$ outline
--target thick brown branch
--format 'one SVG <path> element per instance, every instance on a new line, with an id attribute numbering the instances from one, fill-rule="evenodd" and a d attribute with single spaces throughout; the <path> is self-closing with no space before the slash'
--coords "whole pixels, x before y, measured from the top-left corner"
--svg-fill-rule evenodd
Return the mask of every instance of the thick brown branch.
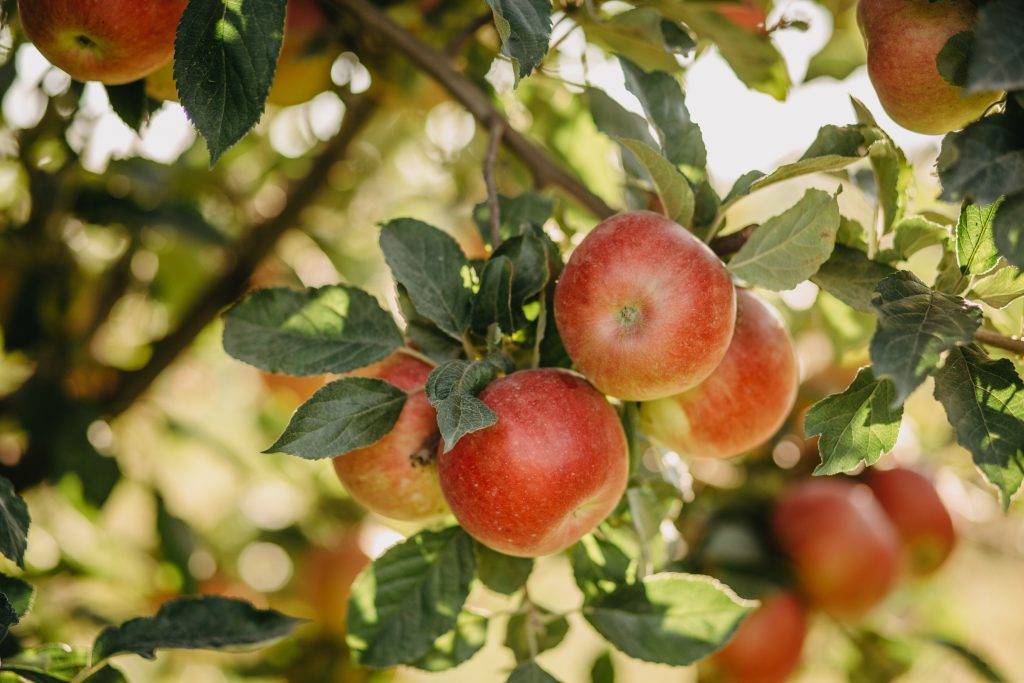
<path id="1" fill-rule="evenodd" d="M 975 340 L 983 344 L 1008 351 L 1020 357 L 1024 357 L 1024 339 L 1009 337 L 988 330 L 983 329 L 976 331 Z"/>
<path id="2" fill-rule="evenodd" d="M 227 306 L 244 294 L 251 276 L 259 264 L 272 250 L 282 235 L 295 226 L 303 211 L 312 203 L 327 184 L 330 169 L 345 153 L 353 139 L 366 123 L 376 105 L 370 96 L 364 95 L 350 99 L 341 129 L 313 161 L 307 174 L 293 184 L 287 193 L 287 199 L 280 213 L 254 226 L 233 250 L 234 258 L 197 298 L 189 310 L 185 312 L 178 327 L 154 345 L 153 353 L 148 363 L 140 369 L 123 375 L 108 406 L 108 413 L 113 416 L 121 413 L 143 394 L 157 377 L 186 349 L 200 332 Z"/>
<path id="3" fill-rule="evenodd" d="M 483 169 L 488 201 L 491 244 L 493 249 L 497 249 L 501 242 L 500 227 L 501 223 L 500 214 L 500 205 L 496 177 L 496 166 L 499 148 L 505 131 L 505 121 L 499 117 L 492 119 L 490 130 L 490 137 Z"/>
<path id="4" fill-rule="evenodd" d="M 453 68 L 443 54 L 421 41 L 392 20 L 389 16 L 366 0 L 331 0 L 333 4 L 357 19 L 364 30 L 375 33 L 387 44 L 403 54 L 412 62 L 442 86 L 484 126 L 490 127 L 495 117 L 500 117 L 505 123 L 504 145 L 522 161 L 532 174 L 537 185 L 558 187 L 598 217 L 605 218 L 616 212 L 607 203 L 584 186 L 578 178 L 560 165 L 542 149 L 508 125 L 503 116 L 484 93 L 468 78 Z"/>

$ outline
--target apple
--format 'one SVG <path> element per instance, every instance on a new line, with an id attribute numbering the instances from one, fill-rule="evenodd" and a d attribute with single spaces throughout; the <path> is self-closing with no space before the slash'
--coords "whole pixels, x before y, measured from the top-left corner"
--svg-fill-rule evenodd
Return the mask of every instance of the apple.
<path id="1" fill-rule="evenodd" d="M 261 380 L 266 389 L 271 392 L 287 396 L 296 406 L 305 402 L 319 389 L 326 383 L 325 377 L 320 375 L 297 377 L 288 375 L 265 372 L 260 372 Z"/>
<path id="2" fill-rule="evenodd" d="M 440 487 L 434 449 L 440 438 L 436 421 L 436 414 L 425 394 L 424 387 L 432 368 L 427 364 L 402 352 L 396 352 L 379 362 L 351 374 L 381 379 L 408 393 L 408 398 L 393 429 L 377 442 L 334 458 L 333 462 L 337 475 L 351 496 L 359 503 L 370 510 L 388 518 L 404 521 L 423 521 L 439 517 L 448 511 Z"/>
<path id="3" fill-rule="evenodd" d="M 762 605 L 743 621 L 734 635 L 724 648 L 713 656 L 713 665 L 723 680 L 729 683 L 781 683 L 789 678 L 799 664 L 807 631 L 807 610 L 799 598 L 791 592 L 779 592 L 762 599 Z"/>
<path id="4" fill-rule="evenodd" d="M 792 342 L 781 320 L 775 311 L 750 291 L 738 290 L 735 332 L 724 358 L 711 375 L 697 386 L 681 394 L 641 404 L 642 428 L 651 438 L 672 450 L 689 456 L 727 458 L 744 453 L 764 442 L 777 432 L 794 406 L 799 380 L 798 364 Z"/>
<path id="5" fill-rule="evenodd" d="M 299 563 L 297 587 L 298 592 L 312 610 L 315 620 L 327 629 L 344 632 L 348 601 L 352 584 L 357 575 L 370 563 L 370 558 L 364 553 L 359 544 L 358 527 L 345 531 L 329 545 L 312 547 L 304 553 Z"/>
<path id="6" fill-rule="evenodd" d="M 592 529 L 612 511 L 624 493 L 629 468 L 626 438 L 617 414 L 602 394 L 580 376 L 565 370 L 546 368 L 516 372 L 492 382 L 478 397 L 497 414 L 497 424 L 463 436 L 449 452 L 439 454 L 440 484 L 453 513 L 465 530 L 484 545 L 513 556 L 532 557 L 556 553 L 572 545 Z"/>
<path id="7" fill-rule="evenodd" d="M 19 0 L 19 15 L 26 34 L 44 56 L 53 64 L 79 81 L 98 81 L 108 84 L 124 84 L 144 77 L 169 61 L 173 54 L 176 28 L 189 0 L 25 0 Z"/>
<path id="8" fill-rule="evenodd" d="M 274 80 L 268 96 L 268 103 L 279 106 L 292 106 L 308 101 L 320 93 L 332 88 L 331 68 L 340 51 L 329 44 L 318 45 L 329 26 L 329 20 L 315 0 L 288 0 L 284 38 L 277 65 Z M 169 63 L 148 78 L 146 83 L 147 93 L 153 98 L 171 101 L 179 101 L 173 70 L 173 63 Z"/>
<path id="9" fill-rule="evenodd" d="M 603 392 L 624 400 L 653 400 L 681 393 L 705 380 L 723 359 L 732 337 L 736 311 L 735 289 L 723 264 L 707 246 L 675 222 L 650 211 L 632 211 L 611 217 L 598 225 L 574 251 L 556 287 L 555 317 L 564 345 L 578 369 Z"/>
<path id="10" fill-rule="evenodd" d="M 967 93 L 946 81 L 938 71 L 937 57 L 951 36 L 966 31 L 972 31 L 976 21 L 976 8 L 972 0 L 860 0 L 857 10 L 859 23 L 867 46 L 867 63 L 869 76 L 885 110 L 896 123 L 915 132 L 937 135 L 958 129 L 981 116 L 987 108 L 1001 97 L 1001 93 L 993 92 Z"/>
<path id="11" fill-rule="evenodd" d="M 930 574 L 938 569 L 950 555 L 956 543 L 956 535 L 950 515 L 932 483 L 924 475 L 909 469 L 897 468 L 889 470 L 869 470 L 865 477 L 865 481 L 895 527 L 901 539 L 909 570 L 919 576 Z"/>
<path id="12" fill-rule="evenodd" d="M 790 559 L 802 589 L 812 602 L 834 616 L 841 618 L 859 618 L 881 601 L 893 587 L 900 568 L 900 548 L 898 533 L 867 486 L 842 479 L 832 478 L 812 480 L 797 484 L 784 493 L 774 508 L 772 523 L 774 534 L 779 546 Z"/>

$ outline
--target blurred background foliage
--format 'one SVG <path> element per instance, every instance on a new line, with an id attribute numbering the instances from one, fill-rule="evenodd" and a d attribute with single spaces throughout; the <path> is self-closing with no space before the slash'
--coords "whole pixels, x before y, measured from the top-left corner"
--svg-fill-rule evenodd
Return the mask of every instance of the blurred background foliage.
<path id="1" fill-rule="evenodd" d="M 257 129 L 213 168 L 178 105 L 165 104 L 139 137 L 115 116 L 101 87 L 73 83 L 9 28 L 3 31 L 0 73 L 0 471 L 23 489 L 33 515 L 25 576 L 38 588 L 35 608 L 0 649 L 50 642 L 86 643 L 105 625 L 154 610 L 171 596 L 201 592 L 240 596 L 313 621 L 296 637 L 254 655 L 162 654 L 154 661 L 119 661 L 132 682 L 492 680 L 513 664 L 501 629 L 492 629 L 488 648 L 468 665 L 439 676 L 408 670 L 372 673 L 351 666 L 342 633 L 348 585 L 362 566 L 410 529 L 364 514 L 339 486 L 329 463 L 260 454 L 282 430 L 292 411 L 321 381 L 268 376 L 225 357 L 217 321 L 190 335 L 169 359 L 160 347 L 212 293 L 258 285 L 314 286 L 341 281 L 364 288 L 398 310 L 376 241 L 380 221 L 410 215 L 450 231 L 471 256 L 484 250 L 471 211 L 486 195 L 480 170 L 488 135 L 439 88 L 382 45 L 342 53 L 331 72 L 336 88 L 301 106 L 270 110 Z M 964 539 L 950 563 L 932 580 L 903 587 L 871 618 L 879 632 L 910 630 L 955 638 L 983 651 L 1013 680 L 1024 680 L 1024 516 L 1018 503 L 1005 517 L 952 435 L 930 390 L 911 398 L 899 444 L 889 460 L 933 471 Z M 822 124 L 851 121 L 846 94 L 857 93 L 890 129 L 865 81 L 852 1 L 778 2 L 769 20 L 796 86 L 785 105 L 744 88 L 713 49 L 686 60 L 688 102 L 705 132 L 713 186 L 724 192 L 742 171 L 796 158 Z M 495 93 L 513 126 L 540 141 L 613 207 L 637 200 L 624 189 L 618 149 L 596 129 L 577 82 L 597 84 L 635 110 L 595 31 L 588 42 L 570 19 L 555 28 L 556 47 L 537 75 L 512 92 L 509 64 L 497 58 L 498 37 L 491 25 L 460 35 L 481 13 L 482 3 L 419 1 L 393 7 L 393 16 L 429 43 L 448 48 L 474 81 Z M 779 439 L 744 461 L 678 463 L 683 491 L 708 485 L 749 495 L 749 475 L 812 466 L 817 452 L 803 439 L 799 411 L 846 385 L 865 356 L 874 322 L 807 283 L 773 298 L 797 339 L 804 383 L 796 416 Z M 878 661 L 907 660 L 906 681 L 972 681 L 977 675 L 942 647 L 880 641 L 855 651 L 833 621 L 817 616 L 800 681 L 846 681 L 848 670 L 871 671 L 870 652 L 890 649 Z M 290 220 L 246 283 L 225 281 L 253 229 L 275 219 L 326 145 L 356 112 L 362 125 L 327 167 L 319 193 Z M 913 212 L 953 221 L 957 208 L 940 203 L 932 166 L 939 140 L 892 131 L 916 163 Z M 544 666 L 564 681 L 587 680 L 604 647 L 576 614 L 563 645 L 543 656 Z M 741 226 L 789 206 L 810 186 L 834 187 L 835 178 L 787 182 L 736 204 L 728 225 Z M 529 588 L 534 601 L 560 607 L 575 590 L 564 558 L 542 559 Z M 557 193 L 556 211 L 546 230 L 570 248 L 594 222 L 582 208 Z M 698 671 L 646 664 L 611 655 L 619 681 L 690 681 Z M 867 222 L 875 200 L 852 172 L 839 199 L 844 215 Z M 508 195 L 528 189 L 528 173 L 511 163 L 499 165 L 499 186 Z M 1007 333 L 1022 330 L 1024 299 L 992 314 Z M 926 278 L 937 271 L 939 248 L 920 251 L 911 268 Z M 710 503 L 683 495 L 683 522 L 698 524 Z M 510 606 L 488 594 L 481 605 L 498 613 Z"/>

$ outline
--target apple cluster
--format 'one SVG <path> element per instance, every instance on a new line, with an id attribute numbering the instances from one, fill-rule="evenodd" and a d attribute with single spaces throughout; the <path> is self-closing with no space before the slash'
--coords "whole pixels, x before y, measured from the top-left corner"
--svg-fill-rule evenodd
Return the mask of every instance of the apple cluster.
<path id="1" fill-rule="evenodd" d="M 189 0 L 112 0 L 101 2 L 74 0 L 18 0 L 20 22 L 27 36 L 50 62 L 78 81 L 95 81 L 110 85 L 119 85 L 145 79 L 147 94 L 155 99 L 178 101 L 173 61 L 176 31 Z M 288 0 L 284 36 L 274 80 L 267 102 L 281 106 L 300 104 L 331 87 L 331 67 L 340 50 L 325 38 L 329 20 L 316 0 Z"/>

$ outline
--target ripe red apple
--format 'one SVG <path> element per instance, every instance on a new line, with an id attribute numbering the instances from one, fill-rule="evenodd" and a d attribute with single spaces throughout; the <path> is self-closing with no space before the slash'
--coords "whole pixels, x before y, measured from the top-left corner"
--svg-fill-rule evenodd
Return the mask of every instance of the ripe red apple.
<path id="1" fill-rule="evenodd" d="M 289 0 L 287 6 L 285 32 L 273 82 L 268 97 L 268 103 L 280 106 L 292 106 L 308 101 L 320 93 L 332 88 L 331 68 L 339 53 L 338 49 L 321 39 L 329 25 L 328 18 L 315 0 Z M 154 98 L 170 101 L 179 101 L 173 70 L 173 63 L 169 63 L 148 77 L 146 83 L 147 93 Z"/>
<path id="2" fill-rule="evenodd" d="M 807 631 L 807 610 L 798 597 L 788 592 L 780 592 L 762 599 L 760 607 L 743 621 L 735 634 L 722 650 L 713 656 L 713 665 L 727 683 L 781 683 L 787 680 L 799 664 Z"/>
<path id="3" fill-rule="evenodd" d="M 555 298 L 555 316 L 565 347 L 579 370 L 603 392 L 625 400 L 651 400 L 679 394 L 706 379 L 723 359 L 732 336 L 736 310 L 735 291 L 726 268 L 710 249 L 678 224 L 654 212 L 635 211 L 616 215 L 600 223 L 574 251 L 558 283 Z"/>
<path id="4" fill-rule="evenodd" d="M 898 468 L 889 470 L 868 470 L 865 480 L 898 532 L 902 542 L 910 571 L 916 575 L 924 575 L 932 573 L 942 565 L 951 553 L 956 541 L 956 535 L 950 515 L 931 482 L 921 474 L 909 469 Z"/>
<path id="5" fill-rule="evenodd" d="M 50 62 L 79 81 L 98 81 L 109 84 L 123 84 L 142 78 L 168 62 L 173 55 L 176 27 L 189 0 L 19 0 L 19 13 L 22 25 L 28 37 Z"/>
<path id="6" fill-rule="evenodd" d="M 628 471 L 628 451 L 624 432 L 616 412 L 603 396 L 581 377 L 568 371 L 549 368 L 516 372 L 490 384 L 478 397 L 498 415 L 496 425 L 465 435 L 450 452 L 438 456 L 442 490 L 455 516 L 468 533 L 487 546 L 509 555 L 533 557 L 554 553 L 569 547 L 607 516 L 624 493 Z"/>
<path id="7" fill-rule="evenodd" d="M 408 398 L 392 431 L 375 443 L 334 458 L 334 467 L 342 483 L 355 500 L 368 509 L 389 518 L 406 521 L 421 521 L 444 515 L 448 511 L 440 487 L 434 454 L 439 438 L 435 410 L 426 398 L 424 387 L 432 367 L 399 351 L 379 362 L 352 374 L 381 379 L 408 393 Z"/>
<path id="8" fill-rule="evenodd" d="M 644 431 L 655 440 L 675 451 L 693 456 L 727 458 L 742 454 L 767 440 L 779 429 L 794 405 L 799 381 L 798 363 L 790 337 L 776 312 L 749 290 L 737 290 L 737 318 L 734 335 L 724 358 L 711 375 L 697 386 L 681 394 L 641 404 L 641 415 Z"/>
<path id="9" fill-rule="evenodd" d="M 317 375 L 300 377 L 266 372 L 261 372 L 261 381 L 268 391 L 285 395 L 297 406 L 311 398 L 313 394 L 325 384 L 326 380 L 324 376 Z"/>
<path id="10" fill-rule="evenodd" d="M 816 605 L 839 618 L 855 618 L 861 616 L 882 600 L 892 588 L 899 573 L 900 551 L 898 534 L 868 487 L 846 480 L 833 478 L 811 480 L 793 486 L 779 500 L 773 514 L 773 530 L 780 547 L 790 559 L 804 592 Z"/>
<path id="11" fill-rule="evenodd" d="M 331 544 L 325 547 L 315 546 L 306 551 L 299 562 L 297 592 L 312 610 L 315 620 L 327 629 L 344 632 L 348 601 L 352 582 L 371 560 L 360 548 L 358 527 L 345 532 Z"/>
<path id="12" fill-rule="evenodd" d="M 898 124 L 910 130 L 927 134 L 942 134 L 961 128 L 981 115 L 1002 94 L 991 92 L 969 94 L 946 81 L 938 71 L 937 57 L 952 35 L 972 30 L 976 21 L 976 8 L 972 0 L 860 0 L 858 7 L 858 20 L 867 45 L 867 63 L 869 76 L 885 110 Z"/>

